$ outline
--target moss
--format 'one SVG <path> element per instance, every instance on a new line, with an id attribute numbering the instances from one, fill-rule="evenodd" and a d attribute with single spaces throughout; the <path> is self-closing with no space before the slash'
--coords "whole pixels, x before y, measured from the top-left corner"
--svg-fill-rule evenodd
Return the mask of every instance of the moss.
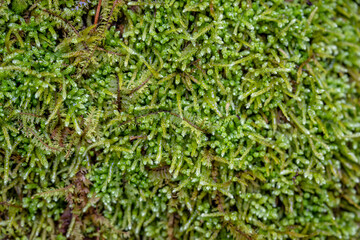
<path id="1" fill-rule="evenodd" d="M 28 1 L 22 0 L 15 0 L 11 2 L 11 10 L 15 12 L 17 14 L 21 14 L 26 10 L 29 8 Z"/>
<path id="2" fill-rule="evenodd" d="M 243 239 L 359 239 L 360 207 L 359 179 L 360 175 L 360 55 L 359 4 L 349 0 L 303 1 L 170 0 L 156 1 L 87 1 L 42 0 L 36 1 L 1 1 L 0 12 L 0 175 L 0 239 Z"/>

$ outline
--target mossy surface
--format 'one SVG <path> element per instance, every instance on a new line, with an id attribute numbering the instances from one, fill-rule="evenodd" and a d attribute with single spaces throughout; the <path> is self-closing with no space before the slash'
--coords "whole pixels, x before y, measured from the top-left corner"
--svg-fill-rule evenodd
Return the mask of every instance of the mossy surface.
<path id="1" fill-rule="evenodd" d="M 360 11 L 358 1 L 344 0 L 258 0 L 237 1 L 229 0 L 156 0 L 152 1 L 70 0 L 1 0 L 0 12 L 0 239 L 293 239 L 360 239 L 360 230 Z"/>

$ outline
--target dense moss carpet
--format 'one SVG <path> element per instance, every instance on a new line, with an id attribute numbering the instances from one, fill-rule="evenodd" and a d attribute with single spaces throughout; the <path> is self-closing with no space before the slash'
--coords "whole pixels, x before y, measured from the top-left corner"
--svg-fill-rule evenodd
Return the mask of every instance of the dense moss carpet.
<path id="1" fill-rule="evenodd" d="M 246 239 L 360 239 L 360 2 L 350 0 L 133 0 L 0 0 L 0 239 Z"/>

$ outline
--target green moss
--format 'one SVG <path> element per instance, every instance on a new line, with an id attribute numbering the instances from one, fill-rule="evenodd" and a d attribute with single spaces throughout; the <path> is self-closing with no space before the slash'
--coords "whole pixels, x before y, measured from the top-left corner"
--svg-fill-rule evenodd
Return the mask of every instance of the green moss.
<path id="1" fill-rule="evenodd" d="M 12 10 L 17 14 L 21 14 L 26 10 L 29 8 L 28 1 L 24 0 L 15 0 L 11 2 L 11 10 Z"/>
<path id="2" fill-rule="evenodd" d="M 0 215 L 0 239 L 11 239 L 190 239 L 359 239 L 360 195 L 358 184 L 360 177 L 360 33 L 359 4 L 349 0 L 305 1 L 245 1 L 211 0 L 117 1 L 103 0 L 97 26 L 93 26 L 99 1 L 44 0 L 40 1 L 3 1 L 0 6 Z"/>

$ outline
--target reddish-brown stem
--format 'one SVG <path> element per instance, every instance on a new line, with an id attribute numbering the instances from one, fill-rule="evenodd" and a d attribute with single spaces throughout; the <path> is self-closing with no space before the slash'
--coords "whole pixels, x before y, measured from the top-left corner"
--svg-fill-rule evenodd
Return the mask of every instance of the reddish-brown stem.
<path id="1" fill-rule="evenodd" d="M 146 136 L 140 135 L 138 136 L 131 136 L 129 137 L 130 141 L 132 141 L 138 139 L 145 139 L 148 137 Z"/>
<path id="2" fill-rule="evenodd" d="M 50 146 L 43 141 L 31 128 L 28 128 L 28 129 L 34 136 L 39 141 L 47 148 L 55 151 L 60 151 L 60 149 L 53 147 Z"/>
<path id="3" fill-rule="evenodd" d="M 153 75 L 150 75 L 146 80 L 137 87 L 135 89 L 131 90 L 131 92 L 129 93 L 129 97 L 130 96 L 144 86 L 150 79 L 150 77 Z"/>
<path id="4" fill-rule="evenodd" d="M 77 30 L 69 21 L 62 17 L 46 9 L 40 9 L 43 11 L 53 16 L 58 18 L 67 24 L 67 25 L 71 27 L 71 29 L 75 32 L 77 36 L 80 36 L 78 31 Z"/>
<path id="5" fill-rule="evenodd" d="M 104 33 L 105 31 L 106 30 L 107 30 L 110 24 L 110 20 L 111 18 L 116 5 L 118 2 L 118 0 L 115 0 L 114 2 L 107 21 L 106 29 L 104 29 Z"/>
<path id="6" fill-rule="evenodd" d="M 99 0 L 96 12 L 94 23 L 94 25 L 97 25 L 99 17 L 101 6 L 102 0 Z"/>
<path id="7" fill-rule="evenodd" d="M 0 205 L 3 205 L 13 207 L 22 209 L 23 207 L 19 205 L 13 204 L 3 201 L 4 202 L 0 202 Z"/>

